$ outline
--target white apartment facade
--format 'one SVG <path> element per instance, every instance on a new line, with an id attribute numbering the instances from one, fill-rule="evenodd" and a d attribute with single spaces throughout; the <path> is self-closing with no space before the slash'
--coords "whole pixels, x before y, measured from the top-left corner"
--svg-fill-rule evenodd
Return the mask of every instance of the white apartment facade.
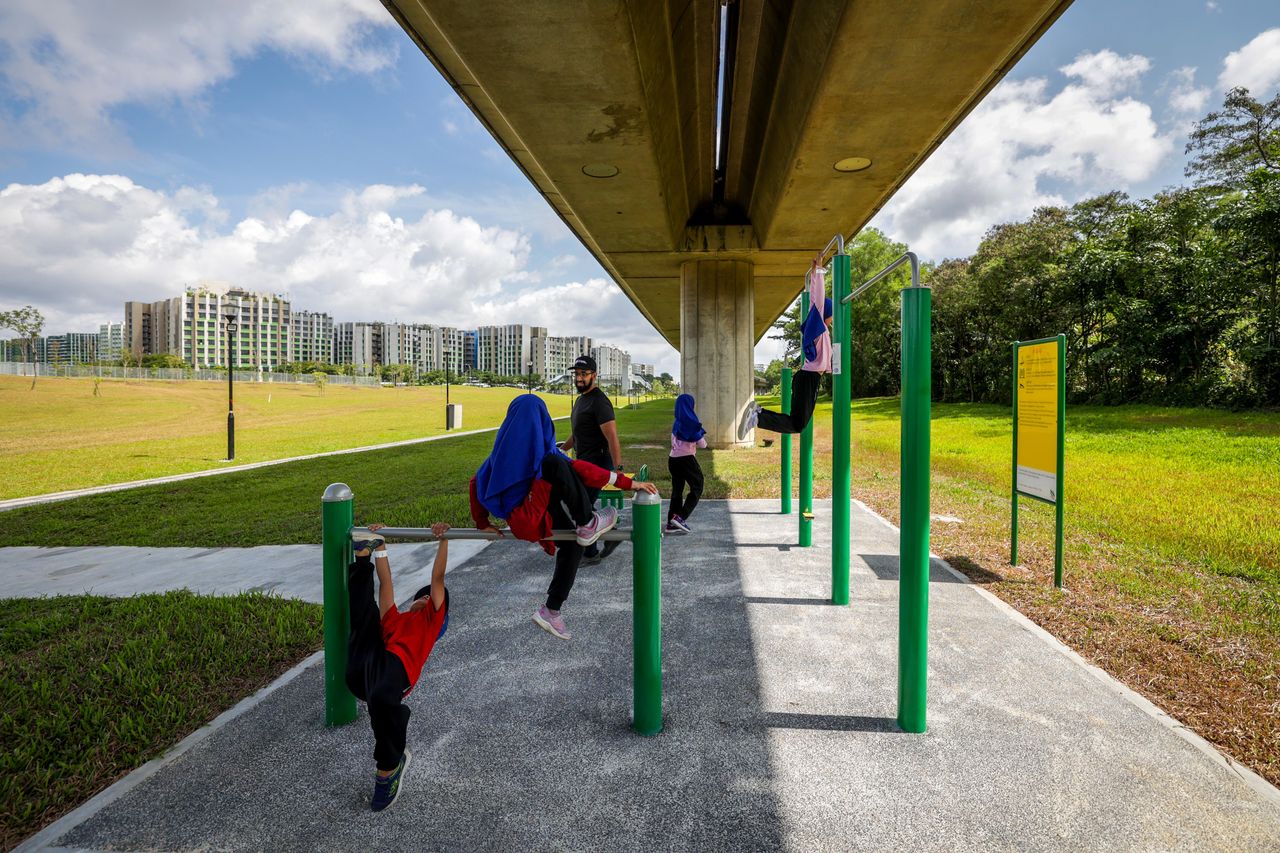
<path id="1" fill-rule="evenodd" d="M 600 344 L 592 349 L 591 353 L 597 364 L 598 384 L 603 385 L 618 385 L 623 393 L 629 393 L 631 389 L 631 357 L 628 353 L 616 347 Z"/>
<path id="2" fill-rule="evenodd" d="M 291 348 L 289 362 L 311 362 L 325 364 L 334 364 L 334 342 L 335 338 L 333 318 L 325 312 L 293 311 L 292 316 Z"/>
<path id="3" fill-rule="evenodd" d="M 100 324 L 97 339 L 97 359 L 101 362 L 115 362 L 121 359 L 124 346 L 124 322 Z"/>
<path id="4" fill-rule="evenodd" d="M 232 286 L 225 291 L 215 285 L 204 284 L 188 289 L 185 296 L 170 300 L 170 323 L 174 322 L 172 308 L 180 306 L 180 354 L 187 363 L 197 368 L 228 366 L 228 344 L 230 344 L 230 364 L 237 369 L 253 369 L 264 372 L 273 371 L 291 360 L 292 323 L 290 303 L 281 295 L 249 292 Z M 235 331 L 228 331 L 226 317 L 235 316 Z"/>
<path id="5" fill-rule="evenodd" d="M 357 375 L 366 375 L 371 374 L 380 362 L 382 335 L 379 323 L 345 322 L 335 324 L 334 337 L 334 363 L 341 365 L 352 365 Z"/>
<path id="6" fill-rule="evenodd" d="M 531 354 L 531 342 L 534 337 L 546 337 L 548 331 L 543 327 L 534 327 L 516 324 L 503 326 L 484 326 L 477 329 L 477 342 L 476 369 L 482 371 L 488 371 L 505 376 L 525 375 L 530 370 Z"/>

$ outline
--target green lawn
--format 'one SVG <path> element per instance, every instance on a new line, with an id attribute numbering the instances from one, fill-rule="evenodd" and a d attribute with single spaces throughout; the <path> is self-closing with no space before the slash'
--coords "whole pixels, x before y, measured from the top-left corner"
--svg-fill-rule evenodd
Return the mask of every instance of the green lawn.
<path id="1" fill-rule="evenodd" d="M 320 647 L 321 606 L 251 594 L 212 599 L 182 591 L 120 599 L 84 596 L 0 601 L 0 794 L 0 849 L 8 849 L 171 745 Z"/>
<path id="2" fill-rule="evenodd" d="M 236 462 L 226 463 L 227 387 L 217 382 L 103 380 L 95 397 L 93 379 L 41 378 L 33 391 L 23 377 L 0 377 L 0 410 L 13 415 L 0 421 L 0 458 L 7 474 L 0 482 L 0 500 L 398 441 L 444 433 L 445 387 L 352 387 L 242 382 L 235 385 Z M 453 386 L 449 402 L 462 404 L 465 430 L 497 426 L 518 389 Z M 564 395 L 542 395 L 554 417 L 568 414 L 572 398 Z"/>

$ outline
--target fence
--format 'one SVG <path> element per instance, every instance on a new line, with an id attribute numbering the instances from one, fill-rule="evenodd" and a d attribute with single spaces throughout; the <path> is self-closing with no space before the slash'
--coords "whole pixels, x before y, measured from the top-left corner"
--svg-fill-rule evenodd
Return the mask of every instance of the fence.
<path id="1" fill-rule="evenodd" d="M 128 367 L 38 363 L 0 362 L 0 375 L 31 376 L 34 368 L 36 377 L 106 378 L 137 380 L 200 381 L 227 381 L 227 372 L 204 369 Z M 234 377 L 236 382 L 290 383 L 313 384 L 317 379 L 310 373 L 270 373 L 251 370 L 237 370 Z M 379 386 L 381 381 L 375 376 L 358 376 L 326 374 L 326 383 L 334 385 L 357 386 Z"/>

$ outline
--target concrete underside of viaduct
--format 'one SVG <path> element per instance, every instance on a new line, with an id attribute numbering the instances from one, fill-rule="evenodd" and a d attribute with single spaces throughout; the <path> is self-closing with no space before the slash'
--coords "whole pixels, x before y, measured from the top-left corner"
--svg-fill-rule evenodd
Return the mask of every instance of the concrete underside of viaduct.
<path id="1" fill-rule="evenodd" d="M 851 234 L 867 222 L 1070 4 L 1068 0 L 924 0 L 906 5 L 888 0 L 731 0 L 619 0 L 615 2 L 414 0 L 383 0 L 387 8 L 552 206 L 655 328 L 691 363 L 687 349 L 695 340 L 703 353 L 722 350 L 704 339 L 724 332 L 705 322 L 692 337 L 683 324 L 703 314 L 702 289 L 688 286 L 689 262 L 745 262 L 750 274 L 735 277 L 747 290 L 735 300 L 734 335 L 746 335 L 748 350 L 797 296 L 810 260 L 836 233 Z M 750 358 L 740 365 L 739 378 L 703 372 L 686 388 L 701 398 L 723 385 L 745 389 L 737 405 L 714 409 L 740 411 L 750 394 Z M 835 165 L 850 158 L 870 160 L 868 168 L 840 172 Z M 740 324 L 744 300 L 750 303 L 750 327 Z M 726 433 L 717 413 L 712 433 Z"/>

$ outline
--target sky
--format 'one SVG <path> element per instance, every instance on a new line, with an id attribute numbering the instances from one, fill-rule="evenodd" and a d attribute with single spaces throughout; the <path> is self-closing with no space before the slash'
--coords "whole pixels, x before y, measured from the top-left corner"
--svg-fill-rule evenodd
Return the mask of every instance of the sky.
<path id="1" fill-rule="evenodd" d="M 33 303 L 47 317 L 45 332 L 95 331 L 99 323 L 122 320 L 124 301 L 165 299 L 202 280 L 288 294 L 297 309 L 328 311 L 338 321 L 420 322 L 468 327 L 516 322 L 549 327 L 551 334 L 593 336 L 678 377 L 680 355 L 654 331 L 447 86 L 377 0 L 314 0 L 299 5 L 247 0 L 94 3 L 87 0 L 5 0 L 0 13 L 0 310 Z M 970 255 L 991 225 L 1027 217 L 1039 205 L 1064 204 L 1117 188 L 1139 198 L 1182 183 L 1187 132 L 1236 85 L 1268 100 L 1280 87 L 1280 6 L 1253 0 L 1078 0 L 870 223 L 931 260 Z M 757 346 L 757 362 L 778 356 L 778 344 L 767 339 Z"/>

